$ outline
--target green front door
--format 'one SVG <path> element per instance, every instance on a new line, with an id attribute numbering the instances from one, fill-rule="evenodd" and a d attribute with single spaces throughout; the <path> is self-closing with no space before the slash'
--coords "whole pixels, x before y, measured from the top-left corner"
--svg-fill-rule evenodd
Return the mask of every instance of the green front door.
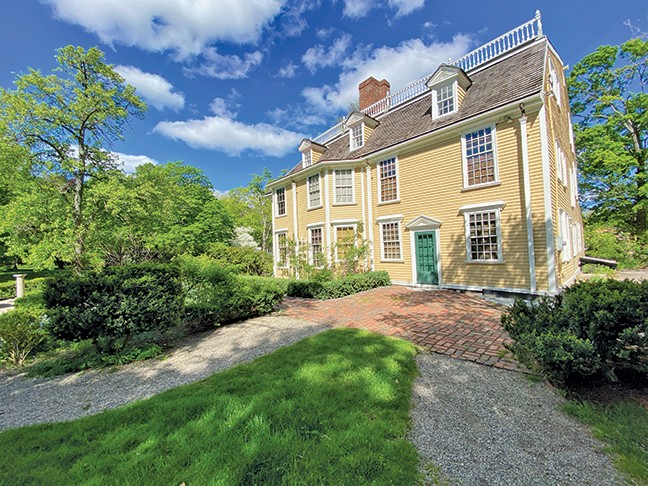
<path id="1" fill-rule="evenodd" d="M 417 274 L 417 283 L 422 284 L 431 284 L 438 285 L 439 281 L 437 259 L 437 243 L 434 231 L 428 232 L 419 232 L 415 233 L 415 246 Z"/>

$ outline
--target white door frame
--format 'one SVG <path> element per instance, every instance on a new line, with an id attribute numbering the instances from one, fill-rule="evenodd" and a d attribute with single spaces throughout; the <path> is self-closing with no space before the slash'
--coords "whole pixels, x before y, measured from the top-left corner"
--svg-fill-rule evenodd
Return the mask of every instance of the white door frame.
<path id="1" fill-rule="evenodd" d="M 442 277 L 442 271 L 440 245 L 440 227 L 442 222 L 426 216 L 420 215 L 404 226 L 410 231 L 410 250 L 412 266 L 412 285 L 416 286 L 435 287 L 441 287 L 443 282 Z M 416 245 L 416 234 L 421 232 L 433 232 L 435 237 L 438 280 L 438 284 L 419 284 L 417 280 L 417 268 Z"/>

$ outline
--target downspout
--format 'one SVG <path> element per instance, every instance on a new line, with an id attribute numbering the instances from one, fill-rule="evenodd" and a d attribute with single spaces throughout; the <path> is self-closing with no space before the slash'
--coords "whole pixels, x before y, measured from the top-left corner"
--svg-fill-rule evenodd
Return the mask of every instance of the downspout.
<path id="1" fill-rule="evenodd" d="M 530 173 L 528 152 L 527 129 L 527 118 L 524 109 L 524 105 L 520 104 L 522 115 L 519 120 L 520 126 L 522 157 L 523 180 L 524 190 L 524 200 L 526 216 L 527 235 L 528 245 L 528 254 L 530 278 L 530 289 L 533 294 L 537 289 L 534 244 L 532 214 Z"/>

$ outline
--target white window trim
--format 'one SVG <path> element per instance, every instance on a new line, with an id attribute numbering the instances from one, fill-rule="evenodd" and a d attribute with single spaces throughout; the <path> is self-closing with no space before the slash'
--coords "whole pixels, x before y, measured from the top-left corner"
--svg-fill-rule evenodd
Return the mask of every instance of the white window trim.
<path id="1" fill-rule="evenodd" d="M 314 253 L 312 247 L 312 231 L 316 229 L 320 229 L 321 233 L 322 243 L 321 242 L 322 250 L 322 266 L 314 267 L 319 269 L 324 268 L 324 262 L 326 259 L 326 253 L 324 247 L 324 223 L 315 223 L 307 225 L 308 231 L 308 239 L 309 247 L 308 251 L 309 263 L 310 265 L 314 265 Z"/>
<path id="2" fill-rule="evenodd" d="M 562 106 L 562 80 L 560 75 L 554 64 L 553 60 L 549 59 L 550 69 L 549 73 L 550 77 L 551 90 L 555 97 L 557 103 L 559 107 Z"/>
<path id="3" fill-rule="evenodd" d="M 498 161 L 497 142 L 496 125 L 492 123 L 464 131 L 461 135 L 462 162 L 463 180 L 463 191 L 488 187 L 500 184 Z M 468 186 L 467 158 L 466 135 L 485 128 L 491 128 L 491 134 L 493 146 L 494 181 L 478 184 Z"/>
<path id="4" fill-rule="evenodd" d="M 360 122 L 352 126 L 349 126 L 349 143 L 350 151 L 353 151 L 358 149 L 364 146 L 365 139 L 364 128 L 364 122 Z M 354 146 L 353 141 L 353 129 L 359 126 L 360 127 L 361 135 L 361 141 L 359 145 L 358 146 Z"/>
<path id="5" fill-rule="evenodd" d="M 385 157 L 380 160 L 376 165 L 377 173 L 378 205 L 384 205 L 389 204 L 396 203 L 400 202 L 400 188 L 399 165 L 399 160 L 398 156 L 394 155 L 394 156 Z M 380 165 L 384 162 L 389 160 L 393 158 L 395 161 L 396 183 L 396 199 L 392 200 L 384 201 L 382 199 L 382 180 L 380 174 Z"/>
<path id="6" fill-rule="evenodd" d="M 334 189 L 333 206 L 338 206 L 353 205 L 357 204 L 356 200 L 355 181 L 355 168 L 347 168 L 345 169 L 334 169 L 333 174 Z M 337 172 L 342 171 L 346 171 L 351 169 L 351 178 L 352 198 L 352 202 L 336 202 L 337 195 L 336 190 L 337 189 L 336 182 L 336 176 Z"/>
<path id="7" fill-rule="evenodd" d="M 286 238 L 287 249 L 289 248 L 288 235 L 288 229 L 279 229 L 275 231 L 275 259 L 276 265 L 278 269 L 284 269 L 289 267 L 288 258 L 285 259 L 284 266 L 280 265 L 280 259 L 279 236 L 283 234 Z"/>
<path id="8" fill-rule="evenodd" d="M 274 190 L 274 198 L 273 205 L 276 213 L 276 217 L 286 217 L 287 215 L 287 200 L 286 187 L 281 187 Z M 279 213 L 278 200 L 278 194 L 277 194 L 279 190 L 283 190 L 284 194 L 284 212 L 283 214 Z"/>
<path id="9" fill-rule="evenodd" d="M 307 151 L 302 152 L 302 167 L 305 168 L 309 167 L 313 165 L 312 156 L 312 149 L 305 150 Z M 310 161 L 310 163 L 306 164 L 307 160 L 308 158 Z"/>
<path id="10" fill-rule="evenodd" d="M 354 235 L 354 246 L 357 242 L 358 235 L 357 228 L 358 220 L 338 220 L 330 222 L 334 228 L 333 234 L 334 238 L 334 243 L 335 253 L 334 258 L 336 263 L 344 262 L 338 258 L 338 246 L 337 248 L 338 235 L 337 237 L 338 228 L 343 228 L 352 227 Z"/>
<path id="11" fill-rule="evenodd" d="M 377 221 L 379 225 L 380 243 L 381 262 L 404 262 L 403 240 L 402 229 L 402 221 L 403 217 L 400 215 L 396 215 L 394 216 L 389 216 L 378 218 Z M 385 257 L 385 251 L 383 233 L 383 226 L 386 224 L 392 224 L 394 223 L 398 225 L 398 234 L 401 258 L 398 259 L 388 258 Z"/>
<path id="12" fill-rule="evenodd" d="M 317 173 L 307 176 L 306 180 L 307 184 L 307 209 L 310 210 L 314 209 L 318 209 L 322 207 L 322 185 L 323 181 L 322 180 L 321 173 Z M 317 176 L 319 184 L 319 204 L 317 205 L 311 206 L 310 193 L 310 186 L 311 184 L 310 179 Z"/>
<path id="13" fill-rule="evenodd" d="M 447 82 L 442 82 L 438 85 L 432 90 L 432 119 L 435 120 L 444 116 L 447 116 L 457 112 L 458 108 L 458 98 L 457 94 L 458 88 L 457 89 L 458 84 L 456 78 L 451 81 Z M 453 103 L 454 107 L 452 111 L 441 115 L 438 112 L 438 91 L 443 88 L 451 84 L 452 84 L 453 95 Z"/>
<path id="14" fill-rule="evenodd" d="M 461 211 L 464 215 L 465 234 L 466 244 L 466 263 L 475 264 L 499 264 L 504 263 L 503 252 L 503 238 L 501 230 L 501 210 L 504 206 L 503 203 L 496 205 L 491 204 L 479 205 L 474 205 L 468 210 Z M 470 216 L 474 214 L 494 211 L 496 214 L 497 252 L 498 252 L 498 258 L 489 260 L 473 260 L 471 256 L 470 223 Z"/>

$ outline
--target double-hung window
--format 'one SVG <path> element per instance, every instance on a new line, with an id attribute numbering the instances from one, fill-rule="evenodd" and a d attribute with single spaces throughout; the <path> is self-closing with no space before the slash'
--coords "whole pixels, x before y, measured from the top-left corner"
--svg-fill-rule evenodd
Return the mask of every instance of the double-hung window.
<path id="1" fill-rule="evenodd" d="M 383 203 L 393 201 L 398 201 L 399 195 L 397 173 L 397 161 L 395 157 L 383 161 L 378 164 L 379 182 L 379 202 Z"/>
<path id="2" fill-rule="evenodd" d="M 502 243 L 500 225 L 500 209 L 492 209 L 483 211 L 469 212 L 464 213 L 466 228 L 466 238 L 467 262 L 502 262 Z"/>
<path id="3" fill-rule="evenodd" d="M 363 125 L 364 124 L 360 123 L 350 128 L 350 149 L 355 150 L 363 146 L 364 142 L 364 134 Z"/>
<path id="4" fill-rule="evenodd" d="M 277 242 L 277 267 L 284 268 L 288 266 L 288 243 L 287 234 L 284 232 L 276 234 Z"/>
<path id="5" fill-rule="evenodd" d="M 558 140 L 556 138 L 555 145 L 555 151 L 556 171 L 558 180 L 566 187 L 568 178 L 567 157 Z"/>
<path id="6" fill-rule="evenodd" d="M 436 115 L 437 117 L 454 112 L 456 104 L 455 96 L 454 83 L 450 83 L 440 87 L 436 91 Z"/>
<path id="7" fill-rule="evenodd" d="M 308 194 L 308 209 L 316 208 L 321 206 L 320 176 L 319 174 L 312 175 L 307 178 Z"/>
<path id="8" fill-rule="evenodd" d="M 276 199 L 276 216 L 286 216 L 286 203 L 285 188 L 280 188 L 275 191 Z"/>
<path id="9" fill-rule="evenodd" d="M 557 104 L 560 106 L 561 104 L 561 98 L 562 92 L 561 79 L 560 75 L 555 67 L 553 62 L 550 60 L 550 67 L 549 80 L 551 87 L 552 92 L 556 99 Z"/>
<path id="10" fill-rule="evenodd" d="M 354 170 L 352 169 L 338 169 L 334 171 L 334 180 L 335 194 L 334 198 L 335 204 L 353 204 L 354 202 L 353 180 Z"/>
<path id="11" fill-rule="evenodd" d="M 350 225 L 346 226 L 336 226 L 336 261 L 346 261 L 349 256 L 349 251 L 355 244 L 355 225 Z"/>
<path id="12" fill-rule="evenodd" d="M 401 240 L 400 221 L 387 221 L 380 223 L 381 233 L 381 260 L 386 261 L 399 261 L 402 259 L 401 244 Z"/>
<path id="13" fill-rule="evenodd" d="M 323 242 L 322 227 L 318 227 L 309 229 L 311 258 L 311 263 L 314 267 L 319 268 L 323 267 Z"/>
<path id="14" fill-rule="evenodd" d="M 308 167 L 312 165 L 312 150 L 308 150 L 302 153 L 302 164 L 304 168 Z"/>
<path id="15" fill-rule="evenodd" d="M 462 143 L 464 152 L 463 156 L 464 160 L 464 187 L 468 188 L 471 187 L 494 183 L 498 182 L 495 142 L 495 132 L 494 127 L 490 126 L 472 132 L 466 133 L 463 137 Z"/>

